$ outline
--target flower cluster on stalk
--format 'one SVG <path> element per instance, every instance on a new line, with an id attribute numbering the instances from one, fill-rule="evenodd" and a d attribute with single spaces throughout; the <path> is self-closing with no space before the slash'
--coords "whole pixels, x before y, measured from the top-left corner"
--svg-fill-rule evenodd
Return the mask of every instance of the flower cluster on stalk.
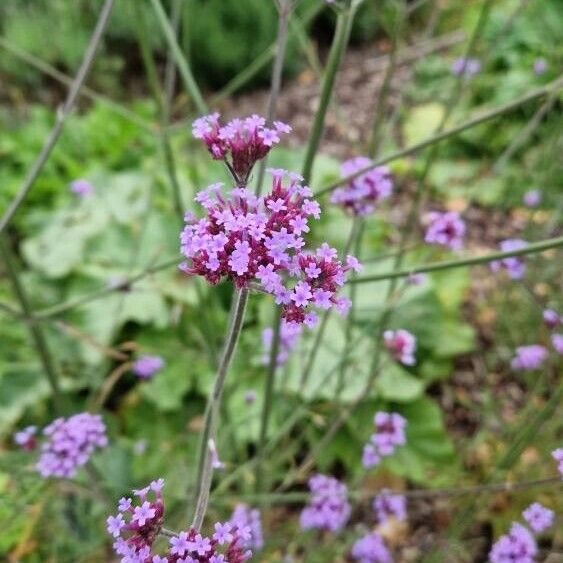
<path id="1" fill-rule="evenodd" d="M 164 367 L 165 363 L 163 359 L 159 356 L 144 355 L 138 358 L 133 364 L 132 371 L 138 377 L 142 379 L 150 379 L 159 371 Z"/>
<path id="2" fill-rule="evenodd" d="M 396 447 L 406 444 L 405 428 L 407 423 L 406 419 L 397 413 L 377 412 L 374 418 L 375 432 L 371 437 L 369 443 L 364 446 L 362 461 L 365 468 L 370 468 L 376 466 L 381 462 L 382 458 L 392 455 L 395 451 Z"/>
<path id="3" fill-rule="evenodd" d="M 37 432 L 37 426 L 28 426 L 22 430 L 14 433 L 13 438 L 15 444 L 19 446 L 22 450 L 31 451 L 35 449 L 37 442 L 35 436 Z"/>
<path id="4" fill-rule="evenodd" d="M 491 563 L 534 563 L 537 552 L 537 547 L 536 540 L 528 529 L 524 526 L 518 523 L 513 523 L 508 534 L 501 536 L 493 546 L 489 555 Z"/>
<path id="5" fill-rule="evenodd" d="M 383 166 L 375 167 L 351 180 L 346 185 L 335 190 L 330 199 L 331 203 L 338 205 L 355 216 L 365 216 L 373 213 L 378 203 L 391 195 L 393 185 L 388 167 Z M 345 161 L 341 166 L 341 173 L 343 177 L 350 176 L 371 165 L 372 161 L 366 157 L 357 157 Z"/>
<path id="6" fill-rule="evenodd" d="M 474 58 L 458 57 L 453 63 L 451 67 L 451 72 L 456 76 L 461 76 L 472 77 L 480 73 L 481 69 L 481 63 L 479 59 Z"/>
<path id="7" fill-rule="evenodd" d="M 243 547 L 255 550 L 259 550 L 263 548 L 264 544 L 261 516 L 259 509 L 253 509 L 244 504 L 237 504 L 228 523 L 234 528 L 240 530 L 245 529 L 249 531 L 241 541 Z"/>
<path id="8" fill-rule="evenodd" d="M 563 477 L 563 448 L 557 448 L 551 454 L 553 458 L 557 462 L 558 466 L 558 470 L 562 477 Z"/>
<path id="9" fill-rule="evenodd" d="M 276 360 L 276 364 L 279 368 L 286 363 L 291 353 L 297 345 L 302 329 L 301 325 L 294 323 L 290 323 L 282 321 L 280 328 L 280 335 L 279 348 Z M 274 333 L 273 329 L 268 327 L 262 333 L 263 353 L 261 362 L 267 366 L 270 360 L 270 355 Z"/>
<path id="10" fill-rule="evenodd" d="M 460 250 L 463 246 L 463 240 L 466 230 L 465 223 L 457 212 L 430 212 L 427 217 L 429 223 L 425 235 L 425 241 L 428 243 L 443 246 L 452 250 Z"/>
<path id="11" fill-rule="evenodd" d="M 537 502 L 533 502 L 522 514 L 522 516 L 534 533 L 539 534 L 551 527 L 553 524 L 555 515 L 554 511 L 543 506 Z"/>
<path id="12" fill-rule="evenodd" d="M 493 272 L 498 272 L 502 270 L 505 270 L 510 278 L 516 280 L 523 278 L 525 271 L 525 265 L 523 259 L 517 256 L 513 256 L 490 262 L 490 267 Z M 519 239 L 508 239 L 500 243 L 500 250 L 503 252 L 509 252 L 521 249 L 527 247 L 527 242 Z"/>
<path id="13" fill-rule="evenodd" d="M 66 419 L 60 417 L 44 428 L 43 433 L 46 439 L 41 448 L 41 453 L 36 468 L 42 477 L 70 478 L 75 476 L 78 468 L 86 464 L 95 450 L 106 446 L 108 442 L 106 434 L 106 428 L 100 416 L 85 412 L 74 415 Z"/>
<path id="14" fill-rule="evenodd" d="M 303 530 L 314 529 L 326 530 L 336 532 L 342 529 L 346 524 L 350 516 L 351 511 L 351 507 L 347 500 L 348 491 L 346 485 L 335 478 L 321 474 L 317 474 L 309 479 L 309 487 L 311 494 L 308 504 L 302 511 L 300 517 L 300 525 Z"/>
<path id="15" fill-rule="evenodd" d="M 548 356 L 548 351 L 544 346 L 537 344 L 516 347 L 516 356 L 512 359 L 511 364 L 512 369 L 519 371 L 533 371 L 541 368 Z"/>
<path id="16" fill-rule="evenodd" d="M 407 515 L 406 504 L 406 496 L 399 494 L 395 494 L 385 491 L 383 491 L 373 499 L 373 509 L 379 523 L 385 523 L 389 518 L 394 518 L 398 521 L 402 521 L 406 519 Z"/>
<path id="17" fill-rule="evenodd" d="M 351 552 L 352 558 L 360 563 L 392 563 L 392 557 L 381 536 L 375 532 L 372 532 L 356 541 L 352 548 Z"/>
<path id="18" fill-rule="evenodd" d="M 409 365 L 410 366 L 415 364 L 415 359 L 414 354 L 416 350 L 416 337 L 409 332 L 403 329 L 396 330 L 398 331 L 386 330 L 383 335 L 385 346 L 395 360 L 405 365 Z"/>
<path id="19" fill-rule="evenodd" d="M 271 170 L 273 181 L 271 192 L 263 197 L 255 197 L 244 187 L 238 186 L 227 196 L 221 195 L 221 184 L 212 185 L 198 194 L 195 199 L 206 209 L 206 217 L 198 220 L 189 213 L 186 217 L 186 225 L 181 235 L 181 250 L 187 261 L 180 266 L 186 274 L 203 276 L 208 282 L 215 284 L 225 278 L 232 280 L 238 288 L 247 288 L 251 282 L 258 280 L 265 291 L 273 295 L 277 304 L 282 305 L 282 317 L 287 322 L 315 326 L 318 317 L 310 307 L 327 310 L 333 308 L 344 315 L 351 303 L 347 298 L 337 296 L 350 270 L 361 271 L 361 266 L 356 258 L 348 256 L 345 263 L 338 260 L 336 251 L 325 242 L 313 252 L 305 250 L 304 234 L 309 232 L 309 217 L 319 218 L 321 211 L 309 188 L 302 185 L 300 176 L 281 170 Z"/>
<path id="20" fill-rule="evenodd" d="M 121 498 L 118 505 L 118 512 L 116 516 L 109 516 L 106 521 L 108 533 L 115 539 L 113 546 L 122 563 L 242 563 L 250 558 L 252 554 L 243 544 L 250 536 L 250 530 L 245 526 L 238 527 L 229 523 L 215 523 L 214 532 L 209 538 L 192 528 L 172 536 L 169 541 L 168 551 L 164 555 L 152 554 L 152 547 L 162 529 L 164 518 L 164 504 L 162 493 L 164 483 L 163 479 L 158 479 L 145 488 L 133 491 L 138 500 L 134 503 L 131 498 Z"/>

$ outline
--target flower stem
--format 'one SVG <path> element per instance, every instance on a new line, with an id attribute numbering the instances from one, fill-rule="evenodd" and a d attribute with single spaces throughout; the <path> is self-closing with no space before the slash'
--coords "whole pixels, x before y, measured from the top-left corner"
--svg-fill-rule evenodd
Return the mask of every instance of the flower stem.
<path id="1" fill-rule="evenodd" d="M 204 518 L 208 503 L 213 470 L 211 462 L 211 453 L 208 446 L 209 439 L 213 438 L 216 430 L 221 399 L 225 381 L 238 341 L 242 329 L 248 294 L 246 289 L 241 289 L 236 291 L 233 304 L 231 322 L 216 375 L 212 391 L 208 399 L 205 414 L 204 425 L 201 435 L 199 450 L 198 470 L 196 480 L 196 505 L 192 525 L 196 529 L 200 529 Z"/>
<path id="2" fill-rule="evenodd" d="M 339 12 L 333 41 L 331 47 L 325 71 L 320 96 L 319 106 L 316 112 L 305 156 L 302 174 L 306 185 L 310 182 L 314 161 L 324 129 L 326 115 L 334 87 L 335 78 L 341 63 L 349 38 L 355 13 L 354 5 Z"/>

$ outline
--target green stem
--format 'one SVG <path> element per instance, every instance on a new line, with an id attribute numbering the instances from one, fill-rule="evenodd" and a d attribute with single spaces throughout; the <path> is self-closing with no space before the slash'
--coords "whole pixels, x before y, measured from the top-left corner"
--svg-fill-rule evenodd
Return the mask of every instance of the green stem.
<path id="1" fill-rule="evenodd" d="M 12 252 L 8 242 L 3 235 L 0 239 L 0 248 L 6 267 L 6 271 L 10 280 L 19 303 L 24 317 L 44 370 L 53 393 L 53 400 L 56 412 L 60 412 L 61 408 L 61 392 L 58 377 L 58 373 L 51 355 L 46 338 L 43 332 L 41 325 L 36 322 L 33 312 L 26 290 L 20 280 L 19 275 Z"/>
<path id="2" fill-rule="evenodd" d="M 306 185 L 310 182 L 312 170 L 315 158 L 324 129 L 326 115 L 333 91 L 335 79 L 348 43 L 356 8 L 352 6 L 340 12 L 337 17 L 337 22 L 334 36 L 326 66 L 320 95 L 319 106 L 316 112 L 306 151 L 302 174 Z"/>
<path id="3" fill-rule="evenodd" d="M 500 259 L 536 253 L 563 246 L 563 237 L 557 237 L 539 242 L 529 244 L 525 247 L 511 251 L 490 253 L 485 255 L 460 259 L 450 260 L 437 262 L 425 265 L 415 266 L 411 268 L 394 271 L 370 276 L 366 276 L 352 279 L 348 283 L 363 283 L 381 281 L 407 277 L 413 274 L 434 272 L 453 268 L 469 266 L 487 263 Z"/>
<path id="4" fill-rule="evenodd" d="M 248 294 L 245 289 L 236 290 L 231 322 L 219 365 L 216 374 L 212 391 L 208 399 L 199 449 L 198 468 L 195 491 L 197 499 L 192 523 L 192 527 L 200 530 L 207 508 L 213 472 L 211 454 L 209 447 L 209 440 L 214 438 L 218 421 L 218 416 L 224 385 L 242 329 Z"/>

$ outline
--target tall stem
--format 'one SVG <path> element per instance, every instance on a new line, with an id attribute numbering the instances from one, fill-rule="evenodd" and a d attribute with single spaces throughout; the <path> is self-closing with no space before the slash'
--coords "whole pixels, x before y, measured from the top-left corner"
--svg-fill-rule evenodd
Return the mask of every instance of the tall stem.
<path id="1" fill-rule="evenodd" d="M 312 170 L 315 158 L 324 129 L 326 115 L 333 91 L 336 75 L 340 66 L 346 47 L 348 43 L 356 7 L 352 6 L 338 13 L 336 28 L 325 71 L 320 95 L 319 106 L 316 112 L 306 151 L 303 168 L 303 174 L 305 185 L 310 182 Z"/>
<path id="2" fill-rule="evenodd" d="M 10 280 L 24 316 L 25 321 L 27 325 L 49 383 L 53 394 L 53 401 L 57 412 L 61 411 L 61 393 L 58 378 L 58 374 L 47 343 L 41 324 L 36 321 L 26 290 L 20 280 L 14 258 L 8 242 L 4 236 L 0 236 L 0 248 L 6 267 L 6 271 Z"/>
<path id="3" fill-rule="evenodd" d="M 211 453 L 209 449 L 209 440 L 213 438 L 216 431 L 221 398 L 225 382 L 242 328 L 245 312 L 248 294 L 246 289 L 236 290 L 233 306 L 233 312 L 229 329 L 218 368 L 216 374 L 212 391 L 208 399 L 199 449 L 198 473 L 196 479 L 196 491 L 197 499 L 192 526 L 199 530 L 202 524 L 208 504 L 212 475 Z"/>

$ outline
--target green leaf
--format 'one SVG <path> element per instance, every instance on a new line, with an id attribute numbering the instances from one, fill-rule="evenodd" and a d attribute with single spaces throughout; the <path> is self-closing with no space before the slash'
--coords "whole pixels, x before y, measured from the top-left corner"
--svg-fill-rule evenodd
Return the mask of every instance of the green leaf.
<path id="1" fill-rule="evenodd" d="M 399 402 L 403 403 L 415 400 L 422 395 L 424 388 L 424 383 L 409 373 L 394 362 L 390 362 L 388 365 L 384 366 L 382 372 L 378 376 L 375 383 L 375 387 L 378 394 L 384 400 Z"/>
<path id="2" fill-rule="evenodd" d="M 403 131 L 407 146 L 421 141 L 431 135 L 437 128 L 444 114 L 444 109 L 442 105 L 437 103 L 430 103 L 414 107 L 410 112 L 403 127 Z"/>
<path id="3" fill-rule="evenodd" d="M 451 357 L 471 352 L 475 347 L 475 329 L 467 324 L 461 324 L 455 321 L 444 320 L 440 325 L 441 335 L 435 343 L 434 352 L 438 358 L 444 358 Z"/>

